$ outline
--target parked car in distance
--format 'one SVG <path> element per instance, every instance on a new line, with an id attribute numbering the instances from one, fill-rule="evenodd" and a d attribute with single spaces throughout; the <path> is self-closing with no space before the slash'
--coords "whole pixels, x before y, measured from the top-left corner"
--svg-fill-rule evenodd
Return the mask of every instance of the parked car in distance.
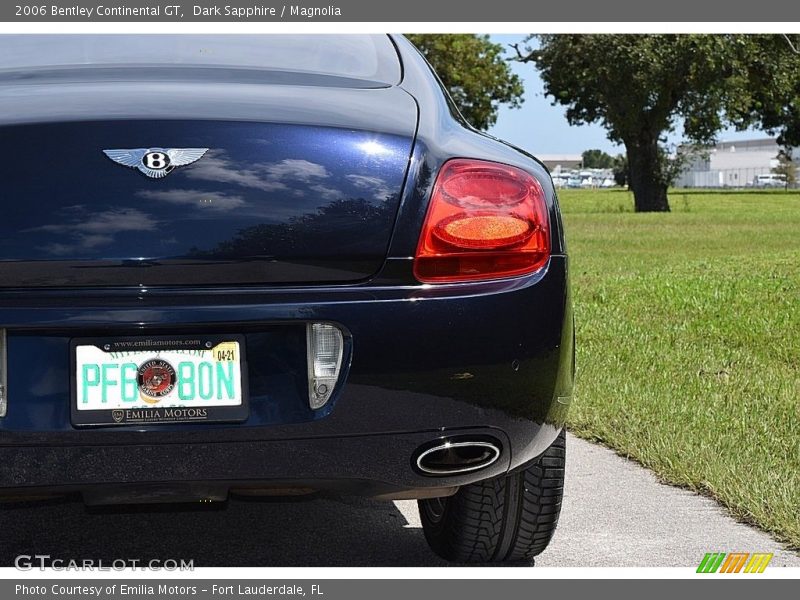
<path id="1" fill-rule="evenodd" d="M 786 185 L 786 177 L 784 174 L 769 173 L 765 174 L 760 174 L 755 177 L 753 181 L 753 186 L 763 188 L 784 188 Z"/>
<path id="2" fill-rule="evenodd" d="M 604 188 L 609 188 L 616 187 L 617 185 L 616 181 L 612 178 L 604 178 L 601 183 L 599 187 Z"/>
<path id="3" fill-rule="evenodd" d="M 553 184 L 544 166 L 527 154 L 474 130 L 464 121 L 422 55 L 402 36 L 370 35 L 151 35 L 0 35 L 0 149 L 5 201 L 0 240 L 0 493 L 5 500 L 76 493 L 89 505 L 226 501 L 231 495 L 292 497 L 324 490 L 387 499 L 418 499 L 426 540 L 446 560 L 479 562 L 527 560 L 546 549 L 558 522 L 564 482 L 566 413 L 571 401 L 574 370 L 574 326 L 563 228 Z"/>

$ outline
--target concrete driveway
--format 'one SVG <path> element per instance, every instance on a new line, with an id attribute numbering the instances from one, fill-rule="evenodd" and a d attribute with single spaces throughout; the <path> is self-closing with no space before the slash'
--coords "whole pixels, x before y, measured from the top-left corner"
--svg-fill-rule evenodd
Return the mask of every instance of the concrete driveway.
<path id="1" fill-rule="evenodd" d="M 377 502 L 368 500 L 320 498 L 296 502 L 231 500 L 224 508 L 202 507 L 178 511 L 168 506 L 144 509 L 87 511 L 80 502 L 66 501 L 0 507 L 0 566 L 11 566 L 17 554 L 46 554 L 63 559 L 194 559 L 195 566 L 440 566 L 448 565 L 429 551 L 423 536 L 415 502 Z M 552 545 L 535 562 L 541 566 L 696 566 L 706 552 L 774 552 L 773 566 L 800 566 L 800 556 L 784 549 L 764 533 L 734 521 L 711 500 L 659 483 L 648 471 L 606 449 L 571 437 L 568 442 L 568 482 L 560 526 Z"/>

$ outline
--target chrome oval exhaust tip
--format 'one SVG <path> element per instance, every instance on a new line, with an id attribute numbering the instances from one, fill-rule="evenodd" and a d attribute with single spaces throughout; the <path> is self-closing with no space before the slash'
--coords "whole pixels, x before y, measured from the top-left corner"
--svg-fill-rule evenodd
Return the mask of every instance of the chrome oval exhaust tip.
<path id="1" fill-rule="evenodd" d="M 501 453 L 500 448 L 497 444 L 487 441 L 444 441 L 439 444 L 431 447 L 419 453 L 415 462 L 417 469 L 426 474 L 443 476 L 470 472 L 485 468 L 497 461 Z"/>

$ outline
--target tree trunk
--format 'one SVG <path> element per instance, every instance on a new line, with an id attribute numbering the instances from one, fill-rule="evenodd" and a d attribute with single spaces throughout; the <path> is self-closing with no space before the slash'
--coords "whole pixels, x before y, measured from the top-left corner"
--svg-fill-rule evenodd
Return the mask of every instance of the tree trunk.
<path id="1" fill-rule="evenodd" d="M 625 142 L 629 172 L 629 186 L 633 193 L 636 212 L 666 212 L 670 210 L 667 195 L 667 186 L 663 181 L 661 157 L 657 137 L 646 134 L 642 134 L 637 140 L 629 140 Z"/>

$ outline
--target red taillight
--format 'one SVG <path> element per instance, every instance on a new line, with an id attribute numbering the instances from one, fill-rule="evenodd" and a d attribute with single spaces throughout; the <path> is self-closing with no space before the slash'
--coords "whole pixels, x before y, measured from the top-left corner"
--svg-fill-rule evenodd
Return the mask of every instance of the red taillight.
<path id="1" fill-rule="evenodd" d="M 518 168 L 497 163 L 467 159 L 454 159 L 445 163 L 437 177 L 414 261 L 414 277 L 423 282 L 456 282 L 514 276 L 533 272 L 544 265 L 550 255 L 550 231 L 546 204 L 541 186 L 535 178 Z"/>

